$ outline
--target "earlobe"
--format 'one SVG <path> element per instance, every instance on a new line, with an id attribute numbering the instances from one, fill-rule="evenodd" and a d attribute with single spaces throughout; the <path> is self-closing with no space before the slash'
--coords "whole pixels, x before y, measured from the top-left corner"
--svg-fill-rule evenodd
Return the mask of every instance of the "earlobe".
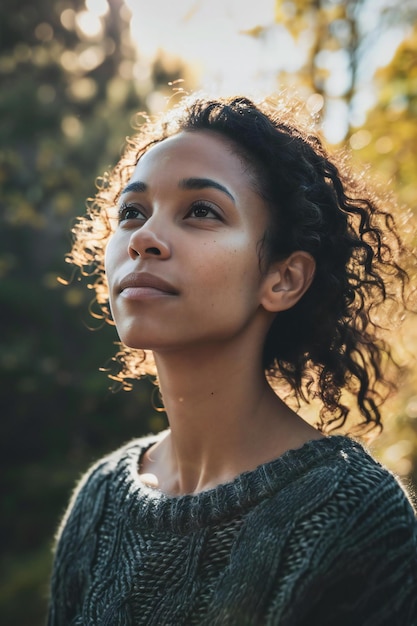
<path id="1" fill-rule="evenodd" d="M 272 312 L 277 312 L 289 309 L 297 303 L 310 286 L 313 280 L 315 271 L 315 261 L 311 254 L 303 251 L 296 251 L 284 260 L 273 265 L 265 278 L 261 303 L 266 310 Z"/>

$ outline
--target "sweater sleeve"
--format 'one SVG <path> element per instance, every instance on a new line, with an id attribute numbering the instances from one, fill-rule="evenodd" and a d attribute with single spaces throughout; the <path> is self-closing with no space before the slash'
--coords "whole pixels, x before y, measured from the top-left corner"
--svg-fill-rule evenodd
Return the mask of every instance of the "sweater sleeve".
<path id="1" fill-rule="evenodd" d="M 108 496 L 108 480 L 110 461 L 104 460 L 93 466 L 82 478 L 75 489 L 56 535 L 53 566 L 51 579 L 48 618 L 48 626 L 61 626 L 73 623 L 75 616 L 79 614 L 83 599 L 84 591 L 88 583 L 88 572 L 92 570 L 90 566 L 95 554 L 95 530 L 105 509 Z"/>
<path id="2" fill-rule="evenodd" d="M 299 581 L 298 595 L 291 606 L 296 607 L 287 618 L 279 621 L 279 626 L 310 626 L 315 623 L 324 626 L 412 626 L 417 626 L 417 523 L 414 510 L 405 493 L 394 477 L 385 470 L 376 465 L 369 467 L 369 475 L 356 477 L 339 489 L 334 502 L 337 515 L 327 517 L 327 527 L 322 538 L 323 550 L 319 545 L 311 561 L 311 575 L 306 571 L 304 580 Z"/>

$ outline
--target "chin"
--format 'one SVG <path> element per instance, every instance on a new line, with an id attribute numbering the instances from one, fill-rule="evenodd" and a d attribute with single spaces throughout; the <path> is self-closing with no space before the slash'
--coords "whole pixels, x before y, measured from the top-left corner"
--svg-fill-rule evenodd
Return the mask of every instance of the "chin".
<path id="1" fill-rule="evenodd" d="M 123 344 L 128 348 L 133 350 L 144 351 L 152 351 L 160 349 L 165 346 L 161 346 L 161 342 L 156 340 L 152 341 L 148 334 L 146 338 L 142 336 L 138 337 L 137 335 L 133 337 L 131 335 L 127 335 L 119 334 L 120 339 Z"/>

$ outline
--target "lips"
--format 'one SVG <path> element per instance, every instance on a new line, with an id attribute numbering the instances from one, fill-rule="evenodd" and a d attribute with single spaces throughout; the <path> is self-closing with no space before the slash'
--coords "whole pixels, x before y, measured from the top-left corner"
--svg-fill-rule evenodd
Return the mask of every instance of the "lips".
<path id="1" fill-rule="evenodd" d="M 178 290 L 165 280 L 161 278 L 145 272 L 128 273 L 120 282 L 119 287 L 119 292 L 127 295 L 131 294 L 132 295 L 150 295 L 159 293 L 163 295 L 178 295 Z"/>

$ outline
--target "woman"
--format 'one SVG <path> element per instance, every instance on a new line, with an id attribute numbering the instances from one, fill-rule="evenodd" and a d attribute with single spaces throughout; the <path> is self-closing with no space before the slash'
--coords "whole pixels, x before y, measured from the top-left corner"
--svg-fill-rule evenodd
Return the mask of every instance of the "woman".
<path id="1" fill-rule="evenodd" d="M 389 352 L 378 335 L 382 305 L 388 301 L 403 302 L 407 275 L 398 263 L 402 248 L 390 216 L 365 197 L 360 185 L 335 167 L 317 138 L 304 133 L 264 104 L 257 107 L 245 98 L 186 100 L 159 121 L 145 124 L 112 174 L 101 187 L 87 217 L 78 223 L 71 261 L 81 266 L 96 265 L 96 292 L 106 313 L 108 300 L 122 343 L 120 380 L 128 381 L 155 368 L 170 428 L 161 434 L 132 442 L 95 464 L 78 486 L 59 531 L 52 582 L 49 624 L 120 625 L 146 624 L 297 625 L 417 625 L 417 526 L 414 510 L 397 480 L 350 437 L 327 434 L 338 426 L 355 435 L 380 426 L 380 407 L 386 383 L 380 367 Z M 320 400 L 321 410 L 313 428 L 290 407 L 291 401 Z M 348 411 L 356 403 L 356 420 Z"/>

